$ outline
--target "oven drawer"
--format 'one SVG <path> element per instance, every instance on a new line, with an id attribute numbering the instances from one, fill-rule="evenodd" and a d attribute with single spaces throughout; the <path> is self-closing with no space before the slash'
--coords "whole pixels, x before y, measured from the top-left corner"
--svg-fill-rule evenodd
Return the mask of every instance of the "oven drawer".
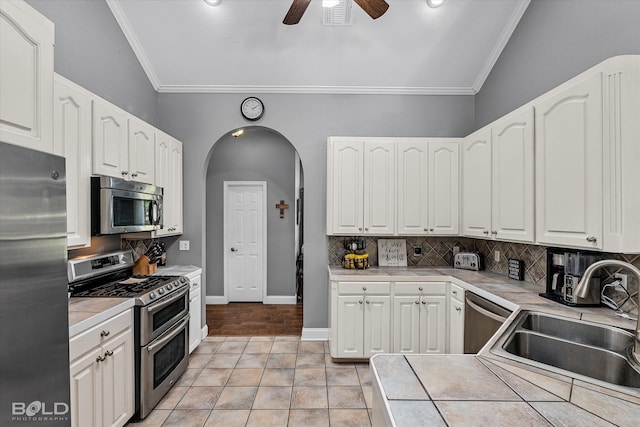
<path id="1" fill-rule="evenodd" d="M 70 345 L 69 349 L 70 355 L 70 361 L 100 345 L 111 338 L 117 335 L 128 328 L 132 328 L 133 323 L 132 308 L 127 310 L 105 321 L 82 333 L 70 339 Z"/>

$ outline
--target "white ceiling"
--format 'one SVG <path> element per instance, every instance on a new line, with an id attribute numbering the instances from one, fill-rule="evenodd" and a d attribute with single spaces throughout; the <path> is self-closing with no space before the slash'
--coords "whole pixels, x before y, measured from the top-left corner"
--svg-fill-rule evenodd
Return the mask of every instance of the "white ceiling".
<path id="1" fill-rule="evenodd" d="M 323 26 L 321 0 L 313 0 L 299 24 L 291 26 L 281 24 L 292 0 L 223 0 L 219 7 L 211 7 L 201 0 L 106 0 L 154 87 L 160 92 L 191 92 L 214 93 L 246 92 L 257 93 L 319 93 L 474 94 L 479 90 L 531 0 L 449 0 L 440 8 L 430 9 L 424 0 L 387 0 L 390 9 L 379 19 L 373 20 L 354 3 L 352 26 Z"/>

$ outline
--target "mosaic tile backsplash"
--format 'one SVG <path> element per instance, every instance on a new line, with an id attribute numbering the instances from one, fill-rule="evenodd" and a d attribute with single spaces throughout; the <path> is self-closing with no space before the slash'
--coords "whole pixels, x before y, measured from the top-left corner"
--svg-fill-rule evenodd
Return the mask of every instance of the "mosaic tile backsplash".
<path id="1" fill-rule="evenodd" d="M 407 262 L 408 266 L 433 267 L 451 267 L 453 263 L 453 247 L 458 246 L 461 251 L 478 251 L 483 258 L 485 270 L 507 276 L 507 263 L 509 258 L 521 259 L 524 263 L 525 273 L 525 280 L 540 286 L 541 291 L 546 290 L 546 261 L 547 249 L 543 246 L 459 237 L 403 237 L 406 241 L 407 255 Z M 329 264 L 334 265 L 341 265 L 341 260 L 346 252 L 342 243 L 350 237 L 338 236 L 329 236 Z M 366 237 L 366 251 L 369 255 L 369 261 L 372 266 L 378 266 L 377 237 Z M 640 269 L 640 255 L 635 255 L 602 253 L 603 258 L 619 259 L 631 263 Z M 608 269 L 602 276 L 602 283 L 612 282 L 614 273 L 623 270 L 614 270 Z M 634 282 L 633 277 L 629 274 L 628 279 L 629 292 L 633 293 L 638 291 L 638 284 Z M 421 246 L 422 254 L 414 257 L 413 250 L 414 246 Z M 500 261 L 494 261 L 494 254 L 496 250 L 500 252 Z"/>

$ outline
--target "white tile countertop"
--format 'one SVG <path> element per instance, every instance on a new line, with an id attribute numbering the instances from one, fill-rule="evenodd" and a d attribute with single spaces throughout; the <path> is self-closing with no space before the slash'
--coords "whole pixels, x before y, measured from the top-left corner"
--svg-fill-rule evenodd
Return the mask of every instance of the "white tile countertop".
<path id="1" fill-rule="evenodd" d="M 492 354 L 488 350 L 495 340 L 522 309 L 553 313 L 563 316 L 597 322 L 633 330 L 637 322 L 617 316 L 607 307 L 568 307 L 538 296 L 543 289 L 526 282 L 511 280 L 504 276 L 488 272 L 478 272 L 447 268 L 380 267 L 364 270 L 349 270 L 331 266 L 329 272 L 331 281 L 448 281 L 513 310 L 513 314 L 497 334 L 478 355 L 414 355 L 380 354 L 371 358 L 370 365 L 375 384 L 373 416 L 374 426 L 461 425 L 523 425 L 542 426 L 581 425 L 598 426 L 602 425 L 637 426 L 640 418 L 640 395 L 625 393 L 615 389 L 585 382 L 569 375 L 562 375 Z"/>
<path id="2" fill-rule="evenodd" d="M 69 336 L 71 338 L 110 318 L 127 310 L 134 306 L 135 302 L 133 298 L 113 298 L 79 297 L 69 298 L 68 310 L 69 316 Z"/>
<path id="3" fill-rule="evenodd" d="M 167 266 L 158 267 L 157 271 L 155 275 L 183 276 L 187 276 L 191 279 L 198 275 L 202 275 L 202 268 L 192 265 L 169 265 Z"/>

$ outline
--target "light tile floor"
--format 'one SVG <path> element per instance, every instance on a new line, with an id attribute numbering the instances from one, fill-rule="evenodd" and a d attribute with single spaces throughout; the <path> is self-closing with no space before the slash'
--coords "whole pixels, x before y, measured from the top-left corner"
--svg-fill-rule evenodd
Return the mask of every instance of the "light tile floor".
<path id="1" fill-rule="evenodd" d="M 277 336 L 273 337 L 207 337 L 191 355 L 187 371 L 144 421 L 130 426 L 228 427 L 243 426 L 277 427 L 282 426 L 320 427 L 327 426 L 371 426 L 371 379 L 368 363 L 333 363 L 329 353 L 328 342 L 316 342 L 300 341 L 300 337 Z"/>

